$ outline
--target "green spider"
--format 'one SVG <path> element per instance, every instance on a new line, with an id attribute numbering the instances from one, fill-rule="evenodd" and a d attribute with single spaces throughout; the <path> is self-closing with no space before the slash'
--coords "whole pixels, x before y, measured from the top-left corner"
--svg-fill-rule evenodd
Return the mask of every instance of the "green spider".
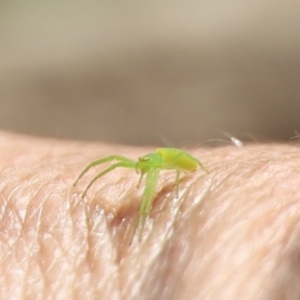
<path id="1" fill-rule="evenodd" d="M 94 182 L 107 173 L 119 167 L 130 168 L 135 169 L 138 174 L 140 174 L 139 182 L 137 187 L 139 187 L 145 174 L 146 174 L 146 180 L 145 187 L 141 202 L 139 207 L 137 220 L 133 235 L 133 236 L 139 224 L 141 224 L 140 238 L 142 233 L 145 221 L 151 209 L 158 177 L 161 170 L 176 170 L 176 175 L 175 184 L 177 198 L 178 196 L 178 190 L 180 174 L 181 171 L 195 172 L 199 166 L 207 173 L 209 173 L 205 167 L 201 164 L 199 160 L 192 156 L 188 153 L 179 149 L 173 148 L 157 148 L 154 153 L 150 153 L 143 156 L 139 157 L 137 161 L 134 161 L 126 157 L 117 155 L 112 155 L 92 162 L 83 170 L 73 185 L 74 187 L 78 182 L 90 168 L 94 167 L 101 164 L 112 161 L 116 161 L 116 162 L 95 176 L 87 186 L 82 196 L 83 199 L 87 192 Z"/>

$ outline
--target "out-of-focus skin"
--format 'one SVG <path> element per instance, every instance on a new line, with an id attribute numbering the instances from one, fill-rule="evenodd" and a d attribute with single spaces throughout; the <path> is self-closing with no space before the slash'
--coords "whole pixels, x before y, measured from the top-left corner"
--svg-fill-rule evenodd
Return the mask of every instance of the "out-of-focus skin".
<path id="1" fill-rule="evenodd" d="M 129 243 L 144 185 L 137 189 L 138 176 L 133 170 L 117 169 L 100 179 L 89 191 L 86 198 L 82 199 L 81 193 L 98 169 L 91 170 L 74 189 L 72 184 L 82 169 L 92 160 L 112 154 L 121 154 L 134 159 L 155 149 L 139 148 L 116 145 L 40 139 L 1 132 L 0 137 L 0 299 L 7 299 L 237 299 L 300 299 L 300 147 L 295 144 L 286 145 L 274 144 L 247 145 L 241 148 L 232 145 L 218 148 L 190 149 L 190 153 L 201 160 L 211 174 L 205 174 L 202 170 L 183 176 L 180 182 L 178 200 L 173 186 L 175 173 L 171 172 L 161 172 L 153 207 L 145 226 L 141 243 L 135 238 L 130 246 Z"/>

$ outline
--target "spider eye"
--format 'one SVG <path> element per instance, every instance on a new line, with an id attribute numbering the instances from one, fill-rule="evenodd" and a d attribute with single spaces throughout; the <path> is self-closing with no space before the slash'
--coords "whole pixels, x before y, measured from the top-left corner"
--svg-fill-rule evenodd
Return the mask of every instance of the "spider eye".
<path id="1" fill-rule="evenodd" d="M 139 161 L 144 162 L 149 161 L 149 158 L 147 157 L 139 157 L 138 159 Z"/>

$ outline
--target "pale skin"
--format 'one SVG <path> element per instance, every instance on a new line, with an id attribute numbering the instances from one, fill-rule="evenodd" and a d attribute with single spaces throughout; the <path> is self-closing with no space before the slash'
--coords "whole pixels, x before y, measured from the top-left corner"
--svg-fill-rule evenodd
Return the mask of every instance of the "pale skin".
<path id="1" fill-rule="evenodd" d="M 174 197 L 174 174 L 168 171 L 161 172 L 154 197 L 153 207 L 145 224 L 142 242 L 134 241 L 130 247 L 126 242 L 126 234 L 132 227 L 142 192 L 136 188 L 136 174 L 129 169 L 116 169 L 94 184 L 83 200 L 80 187 L 72 188 L 72 183 L 87 161 L 117 153 L 134 159 L 154 150 L 103 144 L 93 144 L 34 139 L 1 133 L 0 146 L 1 169 L 0 270 L 0 294 L 3 299 L 115 299 L 242 299 L 282 299 L 299 299 L 299 292 L 300 181 L 300 146 L 290 144 L 286 145 L 274 144 L 250 145 L 240 148 L 233 146 L 210 149 L 191 149 L 190 153 L 201 160 L 210 173 L 204 175 L 201 170 L 184 176 L 180 182 L 178 198 Z M 79 184 L 88 184 L 94 174 L 87 174 Z"/>

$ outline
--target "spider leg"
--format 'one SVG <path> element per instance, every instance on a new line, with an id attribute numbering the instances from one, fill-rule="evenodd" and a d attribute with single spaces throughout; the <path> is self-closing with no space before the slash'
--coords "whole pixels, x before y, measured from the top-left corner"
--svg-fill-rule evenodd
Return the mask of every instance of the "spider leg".
<path id="1" fill-rule="evenodd" d="M 142 198 L 141 202 L 139 207 L 137 220 L 135 226 L 131 240 L 130 245 L 132 241 L 136 231 L 139 224 L 141 224 L 141 227 L 139 236 L 139 240 L 141 240 L 141 238 L 143 231 L 146 218 L 149 214 L 153 201 L 157 182 L 160 169 L 158 168 L 152 168 L 147 172 L 145 189 Z"/>
<path id="2" fill-rule="evenodd" d="M 161 166 L 161 169 L 164 170 L 174 170 L 176 171 L 175 184 L 174 183 L 176 190 L 176 198 L 178 198 L 179 192 L 179 188 L 180 174 L 180 170 L 182 170 L 178 167 L 172 166 L 165 165 Z"/>
<path id="3" fill-rule="evenodd" d="M 89 169 L 95 166 L 111 161 L 116 160 L 121 162 L 135 164 L 135 162 L 123 156 L 113 155 L 106 157 L 102 159 L 96 160 L 91 163 L 82 171 L 77 179 L 74 183 L 73 186 L 77 186 L 76 185 L 78 182 Z"/>
<path id="4" fill-rule="evenodd" d="M 116 163 L 107 168 L 95 176 L 88 185 L 85 190 L 82 196 L 82 198 L 84 198 L 86 194 L 89 189 L 93 184 L 94 182 L 107 173 L 113 170 L 118 167 L 130 168 L 134 168 L 135 164 L 135 163 L 130 161 L 128 162 L 122 162 Z"/>
<path id="5" fill-rule="evenodd" d="M 142 181 L 143 177 L 145 173 L 142 173 L 141 171 L 141 173 L 137 187 L 138 188 L 139 188 Z"/>
<path id="6" fill-rule="evenodd" d="M 209 174 L 209 172 L 202 164 L 198 159 L 197 161 L 198 165 L 208 174 Z"/>

